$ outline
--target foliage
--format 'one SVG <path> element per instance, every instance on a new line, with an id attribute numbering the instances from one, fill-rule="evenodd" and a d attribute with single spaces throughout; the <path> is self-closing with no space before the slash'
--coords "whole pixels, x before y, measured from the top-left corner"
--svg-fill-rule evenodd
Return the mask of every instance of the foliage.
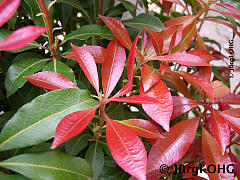
<path id="1" fill-rule="evenodd" d="M 204 165 L 220 167 L 233 165 L 235 173 L 207 172 L 211 180 L 240 178 L 240 162 L 235 151 L 240 142 L 240 109 L 231 107 L 231 105 L 240 105 L 240 95 L 236 89 L 230 92 L 231 67 L 213 67 L 210 63 L 215 60 L 221 60 L 226 57 L 213 47 L 204 42 L 215 44 L 221 48 L 221 44 L 209 37 L 202 37 L 199 33 L 203 22 L 208 21 L 222 24 L 233 30 L 233 36 L 240 36 L 239 27 L 239 2 L 228 3 L 199 0 L 191 1 L 185 0 L 137 1 L 137 5 L 125 0 L 114 6 L 114 0 L 85 1 L 79 0 L 32 0 L 1 0 L 0 5 L 0 53 L 1 59 L 0 70 L 1 74 L 0 95 L 2 112 L 0 118 L 0 179 L 7 179 L 90 179 L 139 179 L 139 180 L 164 178 L 179 179 L 183 178 L 196 179 L 203 178 L 191 172 L 179 172 L 174 175 L 173 166 L 182 165 L 191 168 Z M 161 8 L 161 13 L 150 12 L 148 8 L 153 3 Z M 132 18 L 125 20 L 120 19 L 125 11 L 130 11 Z M 210 17 L 206 14 L 213 10 L 223 16 Z M 146 13 L 137 15 L 138 5 L 146 9 Z M 173 10 L 176 4 L 184 10 L 180 13 Z M 161 171 L 162 164 L 169 167 L 165 173 Z M 63 34 L 65 39 L 59 40 Z M 234 67 L 237 72 L 240 67 Z"/>

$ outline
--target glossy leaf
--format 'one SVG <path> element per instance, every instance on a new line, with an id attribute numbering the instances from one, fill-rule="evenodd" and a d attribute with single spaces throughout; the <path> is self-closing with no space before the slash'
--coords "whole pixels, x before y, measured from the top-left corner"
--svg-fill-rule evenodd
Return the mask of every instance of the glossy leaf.
<path id="1" fill-rule="evenodd" d="M 237 108 L 233 109 L 229 109 L 222 111 L 222 113 L 232 116 L 239 118 L 240 118 L 240 108 Z"/>
<path id="2" fill-rule="evenodd" d="M 204 80 L 208 82 L 212 81 L 211 80 L 212 70 L 212 66 L 198 66 L 197 69 L 197 73 L 199 73 L 199 76 L 198 76 L 200 80 Z"/>
<path id="3" fill-rule="evenodd" d="M 165 23 L 163 23 L 165 27 L 167 27 L 177 25 L 182 25 L 186 26 L 192 23 L 192 21 L 196 18 L 193 16 L 183 16 L 175 18 L 174 18 L 164 22 Z"/>
<path id="4" fill-rule="evenodd" d="M 131 48 L 130 52 L 128 56 L 127 65 L 127 73 L 128 81 L 126 85 L 116 93 L 113 97 L 117 97 L 130 93 L 132 91 L 133 81 L 133 72 L 134 68 L 135 60 L 136 47 L 137 43 L 140 33 L 136 36 L 136 37 Z"/>
<path id="5" fill-rule="evenodd" d="M 108 17 L 100 16 L 101 18 L 108 27 L 123 46 L 130 50 L 132 46 L 132 43 L 127 31 L 123 24 L 119 21 L 113 18 Z"/>
<path id="6" fill-rule="evenodd" d="M 106 135 L 107 143 L 112 154 L 113 158 L 122 169 L 140 180 L 146 180 L 147 155 L 144 145 L 138 136 L 128 127 L 120 123 L 115 121 L 108 118 L 107 117 Z"/>
<path id="7" fill-rule="evenodd" d="M 238 94 L 233 94 L 231 93 L 223 97 L 219 98 L 219 99 L 225 103 L 229 104 L 233 104 L 238 105 L 240 104 L 240 95 Z"/>
<path id="8" fill-rule="evenodd" d="M 174 62 L 178 63 L 182 65 L 189 66 L 210 66 L 207 59 L 204 59 L 198 56 L 186 53 L 173 53 L 175 54 L 171 54 L 163 56 L 159 56 L 148 59 L 144 59 L 147 60 L 158 60 L 166 62 Z"/>
<path id="9" fill-rule="evenodd" d="M 189 51 L 186 53 L 191 54 L 197 56 L 206 61 L 204 62 L 207 63 L 215 59 L 207 50 L 201 49 L 196 49 Z"/>
<path id="10" fill-rule="evenodd" d="M 12 117 L 4 127 L 1 133 L 0 138 L 0 151 L 16 148 L 29 146 L 33 145 L 38 144 L 52 138 L 54 135 L 55 130 L 60 120 L 67 115 L 73 112 L 91 108 L 97 105 L 97 102 L 90 97 L 88 92 L 83 90 L 77 89 L 62 89 L 60 90 L 52 91 L 43 95 L 39 96 L 29 103 L 20 108 L 16 114 Z"/>
<path id="11" fill-rule="evenodd" d="M 0 27 L 8 21 L 14 14 L 20 4 L 20 1 L 22 0 L 2 0 L 0 3 Z"/>
<path id="12" fill-rule="evenodd" d="M 29 179 L 23 176 L 17 175 L 13 175 L 5 174 L 1 172 L 0 173 L 0 179 L 7 180 L 29 180 Z"/>
<path id="13" fill-rule="evenodd" d="M 231 160 L 234 164 L 234 175 L 237 176 L 238 180 L 240 177 L 240 160 L 231 152 L 229 152 L 229 157 L 230 155 Z"/>
<path id="14" fill-rule="evenodd" d="M 147 28 L 154 31 L 159 32 L 164 28 L 164 27 L 161 21 L 156 17 L 149 14 L 142 13 L 144 14 L 140 14 L 136 17 L 131 19 L 123 20 L 122 23 L 126 26 L 139 30 L 142 30 L 143 28 Z"/>
<path id="15" fill-rule="evenodd" d="M 80 47 L 77 47 L 77 49 L 83 49 L 89 53 L 90 54 L 91 54 L 94 59 L 96 63 L 103 63 L 105 57 L 106 51 L 106 49 L 100 46 L 84 46 Z M 76 58 L 74 54 L 74 52 L 72 52 L 63 57 L 66 58 L 76 59 Z"/>
<path id="16" fill-rule="evenodd" d="M 196 101 L 193 100 L 185 97 L 177 96 L 172 96 L 173 102 L 173 111 L 171 119 L 174 119 L 182 114 L 187 112 L 193 108 L 199 105 L 202 105 Z"/>
<path id="17" fill-rule="evenodd" d="M 159 71 L 153 67 L 150 66 L 146 64 L 144 64 L 142 68 L 141 75 L 141 79 L 143 86 L 143 88 L 144 92 L 148 91 L 150 88 L 160 81 L 162 76 L 161 75 Z"/>
<path id="18" fill-rule="evenodd" d="M 224 113 L 220 113 L 220 115 L 224 117 L 227 121 L 230 127 L 239 135 L 240 135 L 240 119 L 239 117 L 235 117 L 223 112 Z"/>
<path id="19" fill-rule="evenodd" d="M 106 102 L 111 101 L 123 102 L 130 103 L 146 104 L 154 104 L 159 102 L 158 99 L 157 99 L 154 97 L 149 96 L 145 95 L 136 95 L 134 96 L 127 97 L 117 98 L 111 98 L 106 100 Z"/>
<path id="20" fill-rule="evenodd" d="M 130 14 L 131 12 L 131 14 L 134 18 L 136 15 L 136 6 L 130 2 L 125 0 L 122 0 L 121 3 L 126 9 Z"/>
<path id="21" fill-rule="evenodd" d="M 222 14 L 229 16 L 235 19 L 240 20 L 240 14 L 239 13 L 237 14 L 226 12 L 215 9 L 209 8 L 209 10 L 215 11 Z"/>
<path id="22" fill-rule="evenodd" d="M 7 38 L 0 42 L 0 50 L 14 50 L 22 48 L 30 43 L 36 39 L 41 35 L 47 31 L 47 28 L 43 27 L 35 26 L 26 26 L 15 31 L 9 36 Z"/>
<path id="23" fill-rule="evenodd" d="M 192 85 L 193 86 L 201 93 L 203 97 L 205 97 L 205 93 L 207 94 L 210 100 L 214 102 L 214 92 L 212 87 L 207 81 L 196 79 L 198 78 L 186 72 L 180 71 L 178 72 L 177 72 L 180 76 L 184 78 L 187 82 L 191 83 Z"/>
<path id="24" fill-rule="evenodd" d="M 213 135 L 221 150 L 224 155 L 224 153 L 225 151 L 230 139 L 230 130 L 226 120 L 214 109 L 211 109 L 210 121 Z"/>
<path id="25" fill-rule="evenodd" d="M 104 153 L 101 146 L 98 141 L 97 141 L 92 144 L 91 144 L 86 153 L 85 159 L 91 166 L 93 170 L 93 180 L 97 180 L 102 171 L 104 163 Z"/>
<path id="26" fill-rule="evenodd" d="M 89 81 L 95 89 L 98 94 L 99 94 L 99 81 L 97 67 L 95 62 L 91 54 L 87 51 L 83 49 L 78 49 L 78 47 L 73 45 L 72 44 L 72 48 L 75 56 L 76 57 L 81 68 L 85 74 Z"/>
<path id="27" fill-rule="evenodd" d="M 66 141 L 82 132 L 88 125 L 93 118 L 95 114 L 95 112 L 98 106 L 96 106 L 93 108 L 80 111 L 74 112 L 66 116 L 61 120 L 57 126 L 53 143 L 51 147 L 51 149 L 54 149 L 55 148 Z"/>
<path id="28" fill-rule="evenodd" d="M 44 72 L 39 72 L 35 74 L 23 77 L 26 79 L 31 83 L 37 86 L 51 90 L 61 89 L 66 88 L 74 88 L 78 89 L 78 88 L 74 83 L 64 76 L 58 73 L 50 71 L 42 71 Z"/>
<path id="29" fill-rule="evenodd" d="M 115 87 L 117 83 L 120 78 L 123 71 L 126 59 L 126 56 L 124 47 L 115 39 L 113 39 L 109 44 L 107 48 L 106 55 L 104 62 L 102 66 L 102 81 L 104 96 L 104 98 L 108 98 L 111 93 Z"/>
<path id="30" fill-rule="evenodd" d="M 145 31 L 145 28 L 143 28 L 141 42 L 141 53 L 144 54 L 145 53 L 145 49 L 147 44 L 148 37 Z"/>
<path id="31" fill-rule="evenodd" d="M 7 168 L 22 174 L 27 177 L 32 179 L 36 178 L 40 180 L 49 179 L 56 179 L 60 180 L 71 179 L 81 179 L 86 180 L 92 177 L 92 171 L 89 165 L 85 160 L 78 157 L 69 156 L 65 154 L 60 152 L 56 152 L 52 151 L 53 152 L 36 153 L 26 154 L 22 154 L 0 162 L 0 166 Z"/>
<path id="32" fill-rule="evenodd" d="M 224 8 L 228 10 L 237 15 L 238 13 L 239 15 L 238 9 L 233 6 L 229 4 L 219 3 L 213 3 Z"/>
<path id="33" fill-rule="evenodd" d="M 75 39 L 82 40 L 86 40 L 91 37 L 94 36 L 99 36 L 108 40 L 109 40 L 113 39 L 113 35 L 109 29 L 102 26 L 96 25 L 90 24 L 92 25 L 87 25 L 83 26 L 79 29 L 73 31 L 65 37 L 63 42 L 61 43 L 64 43 L 69 40 Z"/>
<path id="34" fill-rule="evenodd" d="M 215 98 L 220 98 L 225 96 L 229 94 L 230 93 L 230 89 L 220 81 L 216 80 L 212 82 L 211 85 L 214 91 Z"/>
<path id="35" fill-rule="evenodd" d="M 161 56 L 163 51 L 163 40 L 161 34 L 152 30 L 148 29 L 147 30 L 147 31 L 150 37 L 156 53 L 158 56 Z"/>
<path id="36" fill-rule="evenodd" d="M 170 167 L 172 165 L 176 162 L 183 157 L 184 154 L 192 143 L 195 137 L 199 121 L 199 118 L 195 118 L 187 120 L 186 120 L 179 123 L 172 127 L 169 132 L 164 133 L 163 135 L 165 138 L 158 139 L 156 143 L 155 143 L 150 151 L 148 158 L 148 172 L 159 169 L 160 165 L 164 164 Z"/>
<path id="37" fill-rule="evenodd" d="M 213 165 L 223 167 L 223 166 L 227 167 L 228 165 L 232 164 L 231 160 L 226 151 L 223 155 L 217 143 L 208 131 L 203 128 L 202 129 L 202 144 L 204 156 L 205 158 L 206 166 Z M 223 173 L 221 170 L 218 174 L 218 172 L 212 173 L 208 173 L 209 178 L 212 179 L 234 179 L 234 174 L 232 173 Z"/>
<path id="38" fill-rule="evenodd" d="M 8 70 L 6 76 L 5 85 L 7 92 L 8 97 L 15 93 L 19 88 L 23 87 L 23 85 L 28 81 L 22 77 L 30 75 L 42 69 L 49 59 L 46 59 L 38 57 L 34 57 L 35 54 L 32 54 L 32 57 L 20 57 L 21 61 L 18 61 L 12 64 Z"/>
<path id="39" fill-rule="evenodd" d="M 158 138 L 162 137 L 158 129 L 154 124 L 149 121 L 141 119 L 131 119 L 127 120 L 119 121 L 119 123 L 121 123 L 129 127 L 137 134 L 144 137 L 149 138 Z"/>
<path id="40" fill-rule="evenodd" d="M 164 82 L 160 80 L 157 84 L 156 84 L 149 90 L 146 93 L 142 92 L 140 93 L 143 95 L 152 97 L 157 99 L 158 101 L 158 103 L 152 104 L 144 104 L 142 105 L 145 112 L 155 121 L 159 124 L 167 131 L 169 131 L 170 120 L 172 113 L 173 109 L 173 105 L 172 98 L 171 94 Z"/>

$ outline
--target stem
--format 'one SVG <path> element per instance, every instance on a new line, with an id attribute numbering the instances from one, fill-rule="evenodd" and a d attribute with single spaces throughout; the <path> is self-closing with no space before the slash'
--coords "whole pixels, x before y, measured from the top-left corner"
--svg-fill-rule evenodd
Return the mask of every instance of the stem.
<path id="1" fill-rule="evenodd" d="M 55 56 L 56 53 L 53 46 L 54 46 L 54 43 L 53 32 L 50 18 L 49 13 L 47 9 L 43 0 L 38 0 L 42 10 L 45 16 L 46 21 L 48 30 L 49 40 L 50 49 L 53 57 L 54 56 Z"/>

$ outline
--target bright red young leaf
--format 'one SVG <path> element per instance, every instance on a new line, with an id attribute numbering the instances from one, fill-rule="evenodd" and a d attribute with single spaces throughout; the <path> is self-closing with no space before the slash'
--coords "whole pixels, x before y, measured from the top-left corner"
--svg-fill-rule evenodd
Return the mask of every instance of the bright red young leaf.
<path id="1" fill-rule="evenodd" d="M 104 96 L 105 99 L 109 97 L 109 96 L 113 90 L 117 83 L 120 78 L 123 71 L 126 59 L 125 49 L 124 48 L 116 39 L 112 39 L 107 48 L 106 55 L 104 62 L 102 66 L 102 81 Z"/>
<path id="2" fill-rule="evenodd" d="M 47 28 L 38 26 L 26 26 L 15 31 L 5 39 L 4 40 L 0 42 L 0 50 L 14 50 L 19 49 L 24 47 L 36 39 L 41 35 L 46 32 L 47 32 Z"/>
<path id="3" fill-rule="evenodd" d="M 97 67 L 95 62 L 91 54 L 87 51 L 83 49 L 78 49 L 78 47 L 73 45 L 72 46 L 73 52 L 78 61 L 79 64 L 89 81 L 93 86 L 99 95 L 99 81 Z"/>
<path id="4" fill-rule="evenodd" d="M 163 23 L 165 27 L 179 25 L 184 25 L 185 28 L 187 25 L 188 25 L 192 23 L 192 21 L 197 17 L 191 16 L 182 16 L 180 17 L 171 19 L 167 21 L 166 21 Z"/>
<path id="5" fill-rule="evenodd" d="M 237 109 L 228 109 L 221 112 L 222 113 L 232 116 L 239 118 L 240 118 L 240 108 L 235 108 Z"/>
<path id="6" fill-rule="evenodd" d="M 150 66 L 146 64 L 144 64 L 142 68 L 141 75 L 141 79 L 143 86 L 144 92 L 148 91 L 151 87 L 160 81 L 162 76 L 161 75 L 158 70 L 153 67 Z"/>
<path id="7" fill-rule="evenodd" d="M 231 93 L 223 97 L 219 98 L 222 102 L 229 104 L 239 105 L 240 103 L 240 94 L 231 94 Z M 218 99 L 216 99 L 216 102 L 218 102 Z"/>
<path id="8" fill-rule="evenodd" d="M 224 154 L 225 151 L 228 144 L 229 144 L 230 136 L 230 130 L 227 122 L 215 109 L 211 109 L 210 121 L 213 135 L 215 137 L 216 141 L 218 144 L 223 154 Z"/>
<path id="9" fill-rule="evenodd" d="M 145 52 L 145 50 L 147 43 L 148 38 L 146 32 L 145 33 L 145 28 L 144 28 L 142 33 L 141 44 L 141 53 L 144 54 Z"/>
<path id="10" fill-rule="evenodd" d="M 179 0 L 166 0 L 166 1 L 178 4 L 180 6 L 187 12 L 189 13 L 187 14 L 190 14 L 186 6 Z"/>
<path id="11" fill-rule="evenodd" d="M 206 46 L 204 41 L 199 33 L 197 33 L 196 47 L 196 49 L 200 49 L 207 50 Z"/>
<path id="12" fill-rule="evenodd" d="M 58 73 L 50 71 L 42 71 L 44 72 L 40 72 L 27 76 L 23 77 L 28 80 L 31 83 L 37 86 L 51 90 L 61 89 L 66 88 L 74 88 L 78 89 L 78 88 L 74 83 L 64 76 Z"/>
<path id="13" fill-rule="evenodd" d="M 92 108 L 80 111 L 74 112 L 66 116 L 61 120 L 57 126 L 53 143 L 51 147 L 51 149 L 54 149 L 55 148 L 66 141 L 82 132 L 88 125 L 93 118 L 95 114 L 96 109 L 100 106 L 98 105 Z"/>
<path id="14" fill-rule="evenodd" d="M 158 32 L 152 31 L 154 30 L 147 29 L 147 31 L 150 37 L 156 53 L 158 56 L 161 56 L 163 51 L 163 40 L 161 34 Z"/>
<path id="15" fill-rule="evenodd" d="M 184 154 L 192 143 L 196 134 L 197 126 L 198 128 L 199 118 L 194 118 L 192 119 L 186 120 L 179 123 L 172 127 L 169 132 L 164 133 L 163 135 L 165 138 L 160 139 L 155 143 L 150 151 L 148 158 L 148 172 L 159 169 L 160 165 L 164 164 L 170 167 L 173 164 L 182 158 Z"/>
<path id="16" fill-rule="evenodd" d="M 238 13 L 239 15 L 238 9 L 231 5 L 230 4 L 218 3 L 214 2 L 216 3 L 212 3 L 215 4 L 224 8 L 228 10 L 237 15 Z"/>
<path id="17" fill-rule="evenodd" d="M 202 80 L 197 79 L 197 77 L 193 76 L 193 75 L 186 72 L 180 71 L 175 73 L 179 74 L 182 77 L 188 82 L 192 84 L 192 86 L 196 88 L 201 94 L 204 98 L 206 93 L 207 94 L 209 98 L 213 103 L 214 101 L 214 92 L 212 87 L 209 83 L 209 82 Z"/>
<path id="18" fill-rule="evenodd" d="M 107 121 L 106 130 L 106 138 L 108 146 L 113 157 L 113 158 L 121 168 L 139 180 L 146 180 L 147 156 L 147 154 L 144 145 L 140 139 L 134 131 L 133 131 L 128 127 L 116 121 L 112 120 L 107 117 L 106 116 Z"/>
<path id="19" fill-rule="evenodd" d="M 167 0 L 162 0 L 162 6 L 164 10 L 167 14 L 169 17 L 170 10 L 172 6 L 173 2 L 171 2 Z"/>
<path id="20" fill-rule="evenodd" d="M 113 98 L 115 97 L 107 99 L 106 98 L 105 102 L 115 101 L 120 102 L 132 103 L 145 104 L 154 104 L 159 102 L 158 99 L 154 98 L 156 97 L 152 97 L 145 95 L 137 95 L 135 96 L 126 97 L 118 98 Z"/>
<path id="21" fill-rule="evenodd" d="M 217 143 L 214 138 L 213 138 L 209 132 L 203 128 L 202 129 L 202 143 L 203 151 L 207 168 L 209 167 L 209 165 L 215 165 L 216 167 L 220 166 L 221 167 L 225 166 L 226 167 L 231 164 L 232 164 L 231 160 L 226 151 L 224 155 L 223 155 Z M 233 180 L 234 178 L 234 174 L 232 173 L 223 173 L 223 171 L 221 169 L 220 172 L 216 171 L 215 173 L 208 173 L 209 178 L 213 180 L 222 179 L 229 179 Z M 210 172 L 212 170 L 210 166 Z M 231 167 L 229 170 L 231 171 Z"/>
<path id="22" fill-rule="evenodd" d="M 129 93 L 132 91 L 133 79 L 133 74 L 135 59 L 136 47 L 137 43 L 140 33 L 136 36 L 136 37 L 131 48 L 130 52 L 128 56 L 127 65 L 127 74 L 128 80 L 127 84 L 114 95 L 114 97 L 118 97 Z"/>
<path id="23" fill-rule="evenodd" d="M 128 49 L 130 50 L 132 46 L 132 43 L 128 33 L 126 29 L 123 24 L 119 21 L 115 19 L 110 17 L 106 17 L 99 15 L 100 17 L 112 32 L 121 43 L 124 46 Z"/>
<path id="24" fill-rule="evenodd" d="M 229 152 L 229 157 L 230 155 L 231 160 L 234 164 L 234 175 L 237 176 L 238 179 L 240 179 L 240 160 L 231 152 Z"/>
<path id="25" fill-rule="evenodd" d="M 2 0 L 0 3 L 0 27 L 5 23 L 11 18 L 11 15 L 12 17 L 19 6 L 21 0 Z"/>
<path id="26" fill-rule="evenodd" d="M 211 85 L 214 91 L 215 98 L 220 98 L 225 96 L 229 94 L 230 92 L 230 88 L 229 88 L 220 81 L 216 80 L 212 82 Z"/>
<path id="27" fill-rule="evenodd" d="M 237 133 L 238 133 L 239 136 L 240 134 L 240 118 L 232 116 L 226 113 L 223 112 L 225 111 L 221 112 L 220 111 L 220 115 L 224 117 L 227 121 L 230 127 Z"/>
<path id="28" fill-rule="evenodd" d="M 156 55 L 156 53 L 153 45 L 152 42 L 151 38 L 149 36 L 147 37 L 147 41 L 144 51 L 144 58 L 148 59 L 149 58 L 157 56 Z"/>
<path id="29" fill-rule="evenodd" d="M 172 96 L 173 102 L 173 111 L 171 119 L 174 119 L 182 114 L 187 112 L 193 108 L 199 105 L 201 105 L 201 103 L 198 103 L 198 102 L 188 98 L 179 96 Z"/>
<path id="30" fill-rule="evenodd" d="M 215 59 L 207 50 L 201 49 L 196 49 L 189 51 L 186 53 L 191 54 L 199 57 L 204 60 L 206 61 L 204 62 L 209 62 Z"/>
<path id="31" fill-rule="evenodd" d="M 169 82 L 175 87 L 172 88 L 179 92 L 183 94 L 186 97 L 191 98 L 191 95 L 187 87 L 185 82 L 181 79 L 177 73 L 173 71 L 168 71 L 164 74 L 163 79 L 164 79 Z"/>
<path id="32" fill-rule="evenodd" d="M 141 95 L 149 96 L 157 99 L 158 101 L 158 103 L 152 104 L 143 104 L 142 106 L 145 112 L 155 121 L 159 124 L 167 131 L 169 131 L 170 119 L 172 114 L 173 106 L 172 97 L 170 92 L 168 88 L 162 80 L 159 81 L 159 82 L 152 87 L 145 93 L 144 92 L 140 90 Z"/>
<path id="33" fill-rule="evenodd" d="M 204 80 L 208 82 L 210 82 L 212 73 L 212 67 L 210 66 L 198 66 L 197 69 L 196 73 L 200 73 L 199 74 L 198 76 L 200 80 Z"/>
<path id="34" fill-rule="evenodd" d="M 157 56 L 149 59 L 145 59 L 145 61 L 154 60 L 158 60 L 166 62 L 174 62 L 178 63 L 182 65 L 189 66 L 210 66 L 210 65 L 207 60 L 195 55 L 186 53 L 173 53 L 175 54 L 170 54 L 162 56 Z"/>
<path id="35" fill-rule="evenodd" d="M 222 11 L 215 9 L 209 8 L 209 10 L 215 11 L 222 14 L 229 16 L 235 19 L 240 20 L 240 15 L 239 14 L 235 14 L 227 12 Z"/>
<path id="36" fill-rule="evenodd" d="M 103 63 L 105 57 L 106 49 L 100 46 L 83 46 L 81 47 L 77 47 L 77 49 L 83 49 L 92 55 L 96 63 Z M 63 57 L 66 58 L 76 59 L 74 52 L 72 52 L 70 53 Z"/>
<path id="37" fill-rule="evenodd" d="M 149 138 L 159 138 L 163 137 L 160 133 L 158 129 L 154 124 L 149 121 L 141 119 L 131 119 L 127 120 L 119 121 L 121 123 L 129 127 L 137 134 L 144 137 Z"/>

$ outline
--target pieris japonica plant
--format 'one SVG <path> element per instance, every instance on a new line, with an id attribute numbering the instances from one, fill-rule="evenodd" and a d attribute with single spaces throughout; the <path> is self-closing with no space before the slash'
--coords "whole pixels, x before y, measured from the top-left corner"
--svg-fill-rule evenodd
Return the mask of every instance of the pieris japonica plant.
<path id="1" fill-rule="evenodd" d="M 233 65 L 235 61 L 233 41 L 229 40 L 229 58 L 222 54 L 212 44 L 223 46 L 209 37 L 202 37 L 199 32 L 203 23 L 207 21 L 221 24 L 232 31 L 233 37 L 240 36 L 238 29 L 240 17 L 239 10 L 240 4 L 230 0 L 233 4 L 208 0 L 197 0 L 191 1 L 183 0 L 137 1 L 135 5 L 128 1 L 121 1 L 119 5 L 114 5 L 114 0 L 102 1 L 64 0 L 0 0 L 0 76 L 1 80 L 0 89 L 1 108 L 0 123 L 0 179 L 37 179 L 41 180 L 90 179 L 122 179 L 155 180 L 163 178 L 172 179 L 194 179 L 229 180 L 240 177 L 239 145 L 240 141 L 240 109 L 231 105 L 240 105 L 239 82 L 234 90 L 230 91 L 231 85 L 229 79 L 234 77 L 232 71 L 239 71 L 239 67 Z M 212 62 L 230 59 L 230 66 L 214 67 Z M 151 12 L 148 8 L 152 3 L 161 8 L 161 14 Z M 120 20 L 124 11 L 130 12 L 132 19 Z M 139 6 L 146 10 L 145 14 L 135 15 Z M 212 10 L 222 16 L 211 17 L 207 14 Z M 176 5 L 183 9 L 182 13 L 174 11 Z"/>

